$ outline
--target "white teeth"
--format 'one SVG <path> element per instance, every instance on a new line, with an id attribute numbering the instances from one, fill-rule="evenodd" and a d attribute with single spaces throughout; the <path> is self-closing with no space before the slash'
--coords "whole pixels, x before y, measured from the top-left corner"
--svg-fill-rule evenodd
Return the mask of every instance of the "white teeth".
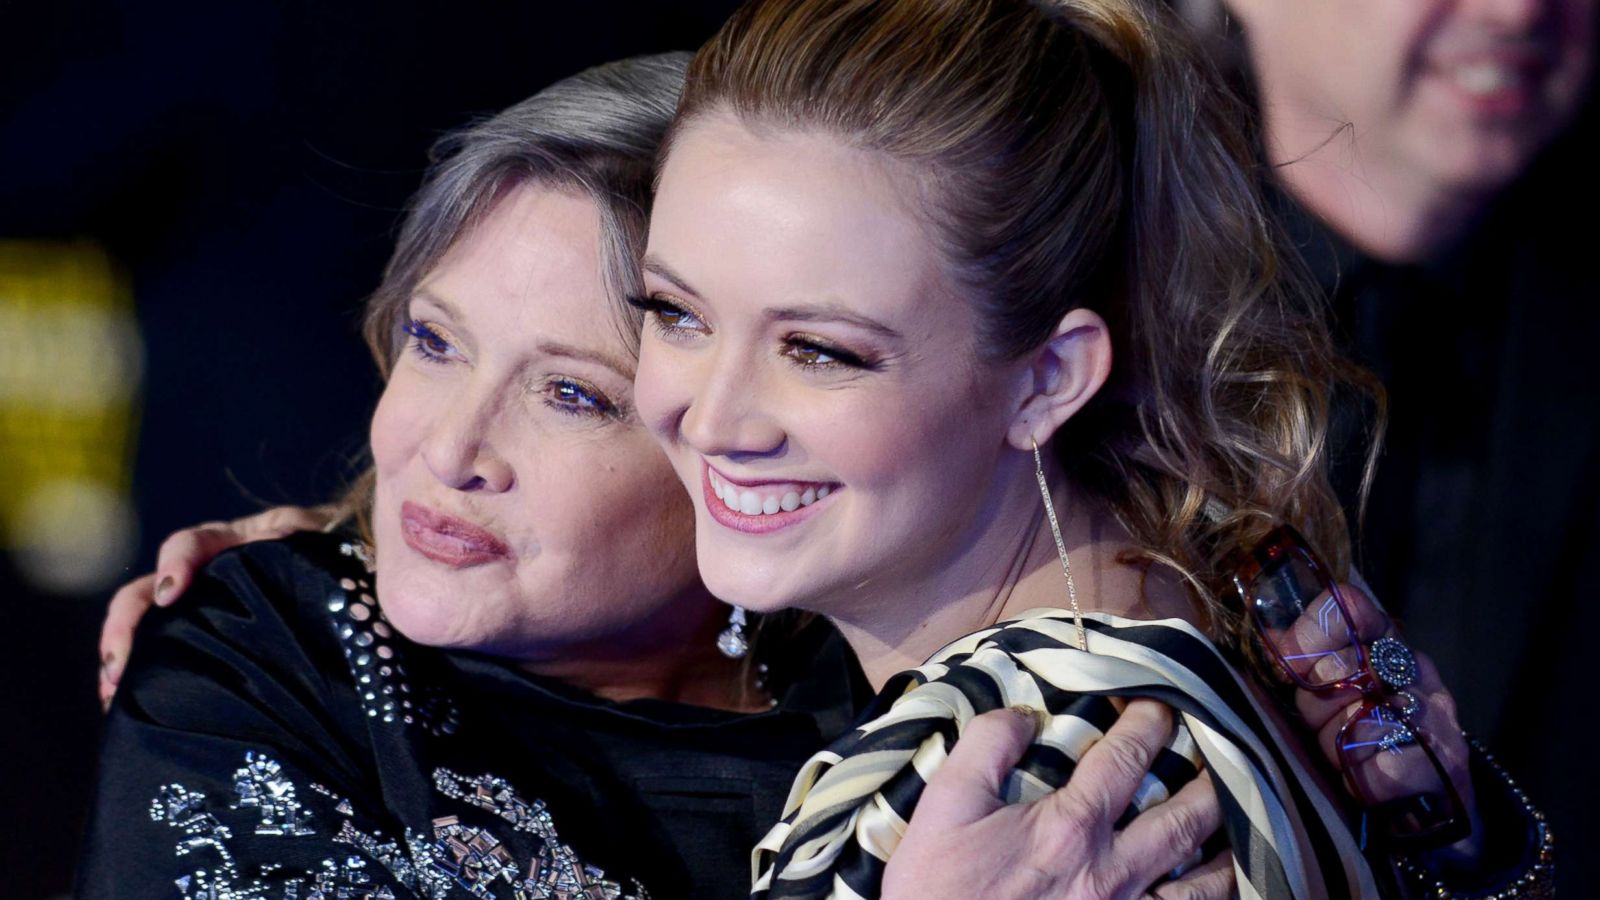
<path id="1" fill-rule="evenodd" d="M 715 473 L 710 473 L 708 480 L 715 496 L 729 509 L 749 516 L 774 515 L 783 512 L 791 512 L 827 497 L 831 490 L 829 486 L 808 487 L 802 492 L 790 490 L 782 494 L 764 495 L 749 489 L 742 489 L 736 485 L 725 481 Z"/>
<path id="2" fill-rule="evenodd" d="M 1513 86 L 1517 80 L 1517 72 L 1512 68 L 1489 64 L 1469 64 L 1458 67 L 1454 73 L 1455 80 L 1462 89 L 1470 93 L 1481 95 L 1487 95 Z"/>

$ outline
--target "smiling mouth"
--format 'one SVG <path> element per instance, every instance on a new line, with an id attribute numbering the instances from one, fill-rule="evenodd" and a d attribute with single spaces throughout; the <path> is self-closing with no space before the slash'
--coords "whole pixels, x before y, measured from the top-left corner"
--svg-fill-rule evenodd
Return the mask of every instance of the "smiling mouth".
<path id="1" fill-rule="evenodd" d="M 776 530 L 801 521 L 819 504 L 843 488 L 835 482 L 785 481 L 738 482 L 715 470 L 708 464 L 703 464 L 703 484 L 708 512 L 718 523 L 737 530 L 752 533 L 763 533 Z"/>
<path id="2" fill-rule="evenodd" d="M 1428 65 L 1428 71 L 1455 91 L 1457 95 L 1483 114 L 1494 116 L 1513 116 L 1527 112 L 1531 107 L 1549 72 L 1547 61 L 1541 58 L 1524 55 L 1485 54 L 1438 60 Z"/>

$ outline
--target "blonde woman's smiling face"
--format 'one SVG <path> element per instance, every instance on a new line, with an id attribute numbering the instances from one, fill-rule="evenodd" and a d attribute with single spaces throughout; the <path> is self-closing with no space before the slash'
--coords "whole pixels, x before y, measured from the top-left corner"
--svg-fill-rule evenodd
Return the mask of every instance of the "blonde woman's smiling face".
<path id="1" fill-rule="evenodd" d="M 709 113 L 679 132 L 661 172 L 644 267 L 647 315 L 636 392 L 637 405 L 694 500 L 699 568 L 708 587 L 721 598 L 763 611 L 797 605 L 846 619 L 869 615 L 875 584 L 935 576 L 973 540 L 995 503 L 994 473 L 1025 383 L 1018 367 L 979 361 L 976 311 L 951 283 L 914 207 L 912 184 L 888 161 L 820 134 L 753 131 L 730 116 Z"/>

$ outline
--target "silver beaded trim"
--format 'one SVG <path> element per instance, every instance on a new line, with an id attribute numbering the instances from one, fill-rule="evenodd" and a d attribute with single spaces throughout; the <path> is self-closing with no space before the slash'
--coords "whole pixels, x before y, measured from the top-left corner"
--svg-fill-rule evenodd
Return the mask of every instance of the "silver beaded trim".
<path id="1" fill-rule="evenodd" d="M 1423 864 L 1406 857 L 1398 857 L 1395 862 L 1401 874 L 1419 890 L 1421 896 L 1435 900 L 1542 900 L 1555 897 L 1554 866 L 1555 839 L 1544 814 L 1533 805 L 1530 799 L 1485 747 L 1469 735 L 1467 740 L 1516 801 L 1533 826 L 1536 844 L 1530 864 L 1507 885 L 1495 891 L 1479 893 L 1458 891 L 1429 871 Z"/>
<path id="2" fill-rule="evenodd" d="M 343 577 L 328 598 L 326 607 L 357 687 L 362 706 L 368 717 L 389 724 L 414 725 L 437 736 L 454 734 L 460 725 L 459 715 L 453 703 L 439 691 L 429 688 L 418 689 L 408 677 L 394 630 L 382 612 L 374 595 L 371 577 L 371 552 L 363 544 L 348 542 L 341 545 L 341 553 L 360 561 L 367 570 L 367 577 Z"/>

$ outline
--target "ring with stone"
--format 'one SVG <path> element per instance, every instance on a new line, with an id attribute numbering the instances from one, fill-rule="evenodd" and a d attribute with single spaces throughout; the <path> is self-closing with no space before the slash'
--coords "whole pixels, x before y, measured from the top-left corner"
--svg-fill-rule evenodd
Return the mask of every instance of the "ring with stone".
<path id="1" fill-rule="evenodd" d="M 1414 718 L 1420 709 L 1420 701 L 1411 691 L 1399 690 L 1392 693 L 1389 698 L 1390 704 L 1402 718 L 1408 721 Z"/>
<path id="2" fill-rule="evenodd" d="M 1378 742 L 1380 749 L 1388 752 L 1395 753 L 1418 742 L 1415 733 L 1407 724 L 1397 723 L 1393 727 L 1385 732 Z"/>
<path id="3" fill-rule="evenodd" d="M 1401 691 L 1416 683 L 1419 676 L 1417 663 L 1414 654 L 1404 643 L 1393 637 L 1385 636 L 1377 639 L 1369 645 L 1369 658 L 1374 671 L 1382 682 L 1392 691 Z"/>

